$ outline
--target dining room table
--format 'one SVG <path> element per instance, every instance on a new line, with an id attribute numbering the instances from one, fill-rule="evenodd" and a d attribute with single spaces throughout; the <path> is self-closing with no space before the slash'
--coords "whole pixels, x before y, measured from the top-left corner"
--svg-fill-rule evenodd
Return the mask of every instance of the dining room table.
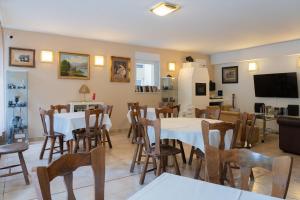
<path id="1" fill-rule="evenodd" d="M 265 195 L 247 191 L 244 191 L 239 189 L 207 182 L 186 177 L 171 174 L 167 173 L 164 173 L 147 185 L 130 197 L 129 196 L 128 200 L 153 200 L 157 199 L 170 200 L 184 200 L 182 199 L 191 200 L 249 200 L 279 200 L 281 199 Z"/>
<path id="2" fill-rule="evenodd" d="M 223 121 L 219 120 L 200 118 L 191 118 L 180 117 L 176 118 L 161 118 L 161 132 L 160 139 L 175 139 L 200 149 L 203 152 L 205 152 L 204 147 L 204 142 L 202 134 L 202 126 L 201 124 L 203 120 L 207 121 L 210 123 L 219 123 Z M 209 139 L 210 145 L 214 146 L 218 146 L 220 139 L 220 135 L 218 130 L 210 130 Z M 225 149 L 229 149 L 231 146 L 233 130 L 228 130 L 228 132 L 225 136 Z M 153 127 L 148 126 L 148 135 L 150 142 L 155 142 L 155 135 Z"/>
<path id="3" fill-rule="evenodd" d="M 54 116 L 54 132 L 56 132 L 64 134 L 64 140 L 66 141 L 70 141 L 74 140 L 73 130 L 82 129 L 86 127 L 85 114 L 85 112 L 70 112 L 68 113 L 55 113 Z M 112 123 L 110 119 L 108 114 L 104 114 L 103 117 L 103 126 L 104 124 L 106 130 L 108 131 L 112 128 Z M 90 124 L 94 124 L 96 119 L 96 115 L 91 115 L 90 120 Z M 46 124 L 49 131 L 49 121 L 50 120 L 46 119 Z M 99 118 L 99 124 L 101 121 L 101 114 Z"/>

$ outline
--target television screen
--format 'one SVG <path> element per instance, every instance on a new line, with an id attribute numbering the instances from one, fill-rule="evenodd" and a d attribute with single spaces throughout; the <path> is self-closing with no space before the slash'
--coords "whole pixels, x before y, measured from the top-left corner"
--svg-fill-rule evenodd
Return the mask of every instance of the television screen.
<path id="1" fill-rule="evenodd" d="M 295 72 L 291 73 L 286 73 L 266 74 L 254 75 L 254 79 L 255 95 L 257 97 L 272 97 L 293 98 L 298 98 L 298 89 L 297 78 L 297 74 L 298 73 Z"/>

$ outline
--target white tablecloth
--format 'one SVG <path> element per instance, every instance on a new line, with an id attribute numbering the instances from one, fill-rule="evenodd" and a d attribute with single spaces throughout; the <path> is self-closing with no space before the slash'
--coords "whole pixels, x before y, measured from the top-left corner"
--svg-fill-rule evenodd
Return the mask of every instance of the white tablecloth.
<path id="1" fill-rule="evenodd" d="M 84 128 L 86 127 L 85 120 L 85 112 L 73 112 L 69 113 L 58 113 L 54 114 L 54 131 L 60 133 L 64 134 L 65 136 L 64 138 L 66 141 L 74 139 L 72 131 L 78 129 Z M 112 126 L 112 124 L 108 114 L 104 114 L 103 124 L 106 128 L 109 132 L 109 130 Z M 94 114 L 90 118 L 90 124 L 94 124 L 96 118 Z M 49 120 L 46 120 L 47 126 L 49 131 Z M 101 118 L 101 114 L 99 120 L 100 123 Z"/>
<path id="2" fill-rule="evenodd" d="M 147 119 L 151 120 L 155 120 L 156 118 L 155 108 L 149 108 L 151 107 L 147 108 Z M 129 122 L 130 123 L 131 123 L 131 119 L 130 112 L 129 110 L 127 114 L 127 118 Z M 143 110 L 141 110 L 141 116 L 143 116 Z"/>
<path id="3" fill-rule="evenodd" d="M 177 139 L 185 143 L 189 144 L 198 148 L 204 152 L 204 143 L 202 133 L 202 128 L 201 123 L 203 119 L 211 123 L 218 123 L 223 121 L 217 120 L 197 118 L 161 118 L 161 139 Z M 218 146 L 220 139 L 219 131 L 215 130 L 211 130 L 210 136 L 209 140 L 211 145 Z M 225 139 L 225 149 L 229 149 L 231 142 L 233 130 L 229 130 L 228 134 L 226 134 Z M 149 127 L 148 131 L 148 135 L 151 142 L 155 142 L 155 136 L 153 127 Z"/>
<path id="4" fill-rule="evenodd" d="M 130 196 L 129 200 L 161 200 L 159 199 L 168 200 L 223 200 L 248 200 L 252 199 L 259 200 L 279 200 L 279 199 L 263 195 L 252 193 L 229 187 L 214 184 L 202 181 L 189 178 L 166 173 L 164 173 L 131 197 Z"/>

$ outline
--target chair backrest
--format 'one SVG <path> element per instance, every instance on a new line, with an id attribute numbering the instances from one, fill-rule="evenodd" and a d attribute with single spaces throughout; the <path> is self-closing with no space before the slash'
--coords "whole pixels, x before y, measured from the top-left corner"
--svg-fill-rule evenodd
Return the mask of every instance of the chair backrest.
<path id="1" fill-rule="evenodd" d="M 141 133 L 141 126 L 140 119 L 143 118 L 147 118 L 147 106 L 133 106 L 130 111 L 131 122 L 134 135 L 133 136 L 133 140 L 136 141 L 139 139 L 141 139 L 143 137 Z M 142 117 L 141 111 L 143 111 L 143 115 Z"/>
<path id="2" fill-rule="evenodd" d="M 250 148 L 251 146 L 251 137 L 253 136 L 255 129 L 255 124 L 256 118 L 255 114 L 251 114 L 244 112 L 241 116 L 241 129 L 240 142 L 242 147 L 245 147 Z"/>
<path id="3" fill-rule="evenodd" d="M 218 120 L 220 116 L 220 109 L 203 109 L 195 108 L 195 117 L 197 118 L 201 118 L 216 119 Z"/>
<path id="4" fill-rule="evenodd" d="M 107 115 L 111 118 L 113 107 L 113 105 L 109 105 L 105 104 L 107 105 L 99 105 L 98 108 L 104 110 L 105 114 L 109 114 Z"/>
<path id="5" fill-rule="evenodd" d="M 54 110 L 48 110 L 48 111 L 41 108 L 39 108 L 39 111 L 42 123 L 44 134 L 45 135 L 54 136 Z M 47 121 L 48 119 L 48 127 L 47 124 L 46 119 Z"/>
<path id="6" fill-rule="evenodd" d="M 160 117 L 167 118 L 173 118 L 178 117 L 178 109 L 176 108 L 165 107 L 163 108 L 156 108 L 155 111 L 157 120 L 158 119 L 162 118 Z"/>
<path id="7" fill-rule="evenodd" d="M 37 167 L 33 169 L 33 178 L 37 194 L 39 200 L 51 200 L 50 182 L 56 177 L 63 176 L 67 191 L 68 196 L 68 200 L 76 200 L 73 190 L 73 172 L 78 168 L 83 166 L 87 166 L 91 165 L 93 172 L 94 176 L 94 180 L 95 200 L 104 200 L 104 192 L 105 170 L 105 149 L 102 147 L 97 147 L 89 153 L 85 153 L 69 154 L 64 155 L 50 164 L 48 167 L 44 166 Z"/>
<path id="8" fill-rule="evenodd" d="M 93 131 L 94 132 L 99 132 L 103 125 L 104 114 L 104 110 L 102 109 L 94 109 L 92 110 L 86 110 L 85 113 L 86 130 L 85 133 L 89 136 L 92 127 Z M 95 115 L 95 121 L 94 125 L 92 125 L 90 124 L 90 120 L 92 115 Z"/>
<path id="9" fill-rule="evenodd" d="M 59 105 L 51 105 L 50 108 L 51 109 L 55 111 L 55 112 L 58 111 L 56 112 L 61 113 L 62 110 L 66 110 L 64 111 L 68 113 L 69 111 L 70 113 L 70 104 L 64 105 L 63 105 L 57 104 Z"/>
<path id="10" fill-rule="evenodd" d="M 152 127 L 154 131 L 155 139 L 154 143 L 155 143 L 154 151 L 155 155 L 160 155 L 160 143 L 161 127 L 161 123 L 160 119 L 152 120 L 150 120 L 143 118 L 140 119 L 141 127 L 141 131 L 144 142 L 145 150 L 149 153 L 151 152 L 152 148 L 153 148 L 150 140 L 148 134 L 148 127 Z"/>
<path id="11" fill-rule="evenodd" d="M 227 163 L 234 163 L 238 165 L 240 169 L 240 183 L 241 189 L 245 190 L 249 190 L 249 180 L 252 168 L 258 167 L 263 168 L 272 172 L 272 189 L 271 196 L 285 199 L 287 193 L 290 180 L 292 165 L 293 161 L 291 156 L 282 156 L 273 158 L 257 153 L 251 151 L 247 149 L 242 149 L 220 150 L 213 147 L 209 147 L 208 152 L 210 157 L 215 158 L 205 162 L 211 162 L 209 166 L 221 166 L 218 172 L 219 180 L 222 175 L 222 167 Z"/>
<path id="12" fill-rule="evenodd" d="M 238 119 L 239 121 L 241 116 L 240 112 L 230 111 L 221 111 L 220 116 L 220 120 L 227 122 L 235 123 Z"/>
<path id="13" fill-rule="evenodd" d="M 128 104 L 127 102 L 128 108 L 128 110 L 131 110 L 131 107 L 134 106 L 139 106 L 139 102 L 129 102 Z"/>

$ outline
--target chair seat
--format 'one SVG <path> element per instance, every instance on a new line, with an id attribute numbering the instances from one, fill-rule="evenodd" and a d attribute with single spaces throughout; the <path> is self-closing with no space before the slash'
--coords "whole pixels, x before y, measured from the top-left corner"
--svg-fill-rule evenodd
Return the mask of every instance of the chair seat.
<path id="1" fill-rule="evenodd" d="M 169 145 L 163 144 L 160 147 L 160 156 L 167 156 L 179 154 L 181 153 L 181 150 Z M 152 146 L 150 155 L 155 156 L 156 156 L 155 153 L 155 148 L 153 147 Z"/>
<path id="2" fill-rule="evenodd" d="M 54 136 L 50 135 L 46 135 L 44 136 L 51 137 L 64 137 L 64 134 L 58 132 L 54 132 Z"/>
<path id="3" fill-rule="evenodd" d="M 15 143 L 11 144 L 3 145 L 0 146 L 0 154 L 9 154 L 13 153 L 22 152 L 28 149 L 28 143 L 27 143 L 21 142 L 23 143 Z"/>

